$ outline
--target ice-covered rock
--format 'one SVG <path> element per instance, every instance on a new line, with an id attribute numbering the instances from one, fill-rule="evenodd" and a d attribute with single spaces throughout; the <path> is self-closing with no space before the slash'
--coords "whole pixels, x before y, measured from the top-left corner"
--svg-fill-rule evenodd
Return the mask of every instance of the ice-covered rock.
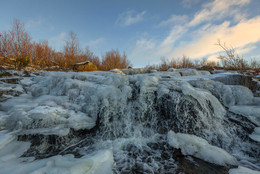
<path id="1" fill-rule="evenodd" d="M 174 68 L 170 68 L 166 71 L 171 72 L 173 72 L 177 70 Z"/>
<path id="2" fill-rule="evenodd" d="M 219 165 L 228 165 L 226 164 L 233 165 L 237 165 L 238 163 L 236 159 L 224 150 L 215 146 L 210 145 L 207 141 L 201 138 L 194 135 L 185 134 L 179 133 L 175 133 L 171 130 L 168 134 L 168 143 L 175 148 L 180 149 L 181 149 L 182 154 L 187 155 L 191 155 L 204 160 L 208 162 L 213 163 Z"/>
<path id="3" fill-rule="evenodd" d="M 103 150 L 91 156 L 89 156 L 83 157 L 78 159 L 73 157 L 73 155 L 60 156 L 56 156 L 51 158 L 46 162 L 45 163 L 43 167 L 32 172 L 30 173 L 33 174 L 43 174 L 47 173 L 64 174 L 105 174 L 103 173 L 109 174 L 113 174 L 112 167 L 114 161 L 113 160 L 113 155 L 111 151 L 107 150 Z"/>
<path id="4" fill-rule="evenodd" d="M 229 109 L 230 111 L 235 113 L 240 114 L 246 117 L 251 121 L 258 126 L 260 126 L 260 109 L 259 105 L 237 105 L 233 106 L 230 106 Z"/>
<path id="5" fill-rule="evenodd" d="M 255 128 L 253 133 L 249 135 L 250 138 L 258 142 L 260 142 L 260 127 L 257 127 Z"/>
<path id="6" fill-rule="evenodd" d="M 212 74 L 208 71 L 201 70 L 198 72 L 202 75 L 209 75 Z"/>
<path id="7" fill-rule="evenodd" d="M 45 173 L 52 174 L 105 174 L 103 173 L 111 174 L 113 173 L 112 169 L 113 163 L 113 153 L 109 150 L 102 150 L 93 154 L 85 156 L 80 158 L 76 158 L 72 155 L 60 156 L 62 155 L 55 156 L 48 158 L 40 160 L 35 160 L 28 158 L 15 159 L 11 160 L 3 161 L 0 164 L 1 169 L 0 173 L 7 174 L 7 173 L 18 174 L 47 174 Z"/>
<path id="8" fill-rule="evenodd" d="M 175 71 L 179 72 L 181 75 L 182 76 L 197 76 L 202 75 L 195 69 L 179 69 Z"/>
<path id="9" fill-rule="evenodd" d="M 148 71 L 150 72 L 148 73 L 157 73 L 158 71 L 154 69 L 152 69 Z"/>
<path id="10" fill-rule="evenodd" d="M 113 69 L 111 70 L 110 71 L 110 72 L 117 73 L 124 75 L 126 74 L 122 73 L 124 72 L 119 69 Z"/>
<path id="11" fill-rule="evenodd" d="M 234 168 L 230 170 L 229 169 L 229 174 L 260 174 L 260 171 L 253 170 L 242 166 L 237 167 L 239 168 Z"/>
<path id="12" fill-rule="evenodd" d="M 211 80 L 209 79 L 203 79 L 199 80 L 190 80 L 189 83 L 190 83 L 195 87 L 205 89 L 209 91 L 221 101 L 225 106 L 242 105 L 251 104 L 255 103 L 255 100 L 252 92 L 246 87 L 239 85 L 226 85 L 220 82 Z"/>

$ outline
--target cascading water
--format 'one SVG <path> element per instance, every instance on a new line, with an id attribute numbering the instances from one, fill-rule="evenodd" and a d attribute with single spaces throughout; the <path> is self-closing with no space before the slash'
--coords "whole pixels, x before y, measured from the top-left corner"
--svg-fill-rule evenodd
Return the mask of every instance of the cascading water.
<path id="1" fill-rule="evenodd" d="M 77 73 L 48 72 L 32 78 L 30 83 L 21 83 L 27 93 L 1 103 L 0 109 L 5 115 L 4 119 L 0 120 L 3 130 L 8 130 L 17 136 L 19 141 L 31 141 L 30 148 L 22 154 L 23 158 L 34 157 L 42 160 L 48 157 L 59 155 L 73 154 L 77 159 L 100 151 L 109 149 L 113 155 L 113 173 L 177 173 L 182 171 L 178 169 L 183 165 L 179 160 L 178 151 L 169 145 L 166 134 L 171 130 L 178 133 L 192 134 L 207 140 L 210 144 L 224 149 L 244 164 L 254 169 L 260 167 L 260 149 L 258 144 L 247 136 L 252 132 L 257 125 L 241 115 L 228 110 L 229 106 L 237 104 L 254 104 L 254 98 L 251 92 L 246 88 L 239 86 L 222 85 L 224 84 L 210 80 L 183 80 L 181 76 L 174 78 L 176 74 L 166 75 L 158 73 L 130 75 L 128 76 L 107 72 Z M 241 99 L 237 96 L 243 94 L 244 98 Z"/>

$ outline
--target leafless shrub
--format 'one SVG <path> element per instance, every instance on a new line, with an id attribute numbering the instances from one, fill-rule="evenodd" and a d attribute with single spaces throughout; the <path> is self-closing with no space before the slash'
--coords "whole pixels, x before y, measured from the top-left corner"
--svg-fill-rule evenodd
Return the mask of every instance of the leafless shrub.
<path id="1" fill-rule="evenodd" d="M 225 55 L 219 55 L 218 58 L 219 59 L 221 60 L 222 64 L 225 69 L 242 70 L 244 70 L 248 68 L 248 65 L 246 61 L 243 57 L 237 54 L 235 48 L 231 47 L 233 46 L 228 47 L 225 43 L 221 43 L 219 39 L 216 44 L 218 46 L 219 46 L 225 51 Z"/>
<path id="2" fill-rule="evenodd" d="M 124 53 L 121 55 L 118 50 L 111 49 L 113 50 L 106 52 L 106 53 L 103 57 L 101 66 L 101 70 L 109 70 L 117 68 L 119 69 L 123 69 L 128 67 L 129 65 L 130 67 L 130 62 L 127 58 L 126 54 Z"/>

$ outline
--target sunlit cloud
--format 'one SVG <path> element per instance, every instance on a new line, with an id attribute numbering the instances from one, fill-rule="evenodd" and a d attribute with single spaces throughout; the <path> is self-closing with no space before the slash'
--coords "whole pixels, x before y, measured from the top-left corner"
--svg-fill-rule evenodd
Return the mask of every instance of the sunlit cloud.
<path id="1" fill-rule="evenodd" d="M 254 45 L 249 44 L 248 46 L 245 46 L 241 48 L 239 48 L 236 50 L 237 54 L 242 54 L 247 53 L 257 48 L 257 46 L 253 44 Z"/>
<path id="2" fill-rule="evenodd" d="M 141 54 L 147 59 L 154 61 L 159 60 L 161 56 L 166 56 L 168 58 L 179 57 L 186 55 L 194 59 L 207 58 L 211 61 L 217 61 L 217 58 L 222 51 L 222 48 L 216 45 L 219 38 L 221 42 L 232 45 L 236 50 L 238 54 L 243 54 L 251 51 L 256 48 L 255 44 L 260 40 L 260 15 L 250 19 L 247 19 L 247 13 L 243 10 L 244 6 L 248 4 L 251 0 L 232 0 L 228 1 L 222 0 L 216 0 L 202 5 L 202 9 L 195 13 L 194 16 L 177 15 L 173 14 L 166 20 L 160 22 L 157 26 L 170 26 L 171 28 L 168 36 L 154 44 L 154 48 L 147 50 L 137 45 L 133 52 Z M 227 16 L 229 17 L 227 21 Z"/>
<path id="3" fill-rule="evenodd" d="M 230 44 L 235 48 L 241 48 L 249 44 L 257 43 L 260 39 L 260 16 L 251 19 L 246 21 L 241 22 L 234 26 L 230 26 L 230 22 L 224 22 L 220 25 L 212 27 L 208 30 L 206 30 L 197 37 L 194 37 L 193 40 L 180 46 L 174 50 L 171 54 L 171 56 L 180 56 L 184 54 L 189 55 L 195 58 L 201 57 L 221 51 L 221 48 L 214 44 L 219 38 L 223 42 Z M 248 48 L 247 51 L 251 51 Z M 244 49 L 245 54 L 246 49 Z"/>
<path id="4" fill-rule="evenodd" d="M 116 22 L 116 24 L 118 24 L 122 26 L 129 26 L 133 24 L 137 23 L 143 20 L 144 16 L 146 13 L 146 11 L 141 11 L 143 12 L 138 13 L 133 10 L 128 10 L 120 14 Z"/>
<path id="5" fill-rule="evenodd" d="M 229 1 L 223 0 L 213 0 L 215 1 L 205 4 L 203 9 L 197 13 L 195 15 L 193 19 L 193 20 L 190 21 L 189 26 L 195 26 L 202 23 L 203 22 L 211 21 L 212 19 L 216 20 L 217 19 L 222 19 L 234 14 L 235 13 L 237 9 L 236 8 L 247 4 L 251 1 L 249 0 L 227 0 Z"/>

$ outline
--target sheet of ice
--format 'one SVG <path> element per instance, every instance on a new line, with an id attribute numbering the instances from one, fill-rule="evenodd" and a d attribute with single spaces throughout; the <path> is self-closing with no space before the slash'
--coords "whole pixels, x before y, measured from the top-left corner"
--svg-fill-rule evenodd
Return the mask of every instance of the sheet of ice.
<path id="1" fill-rule="evenodd" d="M 47 174 L 45 173 L 52 174 L 102 174 L 106 173 L 108 174 L 112 174 L 113 155 L 111 150 L 101 150 L 91 155 L 84 156 L 80 158 L 76 158 L 72 155 L 59 156 L 52 156 L 54 157 L 34 161 L 32 158 L 21 158 L 5 161 L 0 162 L 0 174 L 8 174 L 6 173 L 15 174 Z"/>
<path id="2" fill-rule="evenodd" d="M 183 76 L 200 76 L 201 75 L 197 70 L 193 69 L 182 69 L 184 70 L 181 69 L 176 71 L 181 72 L 179 73 Z"/>
<path id="3" fill-rule="evenodd" d="M 0 130 L 4 130 L 5 128 L 6 123 L 7 119 L 9 116 L 5 114 L 7 113 L 0 111 Z"/>
<path id="4" fill-rule="evenodd" d="M 86 155 L 80 158 L 76 158 L 72 155 L 67 155 L 63 156 L 59 155 L 44 159 L 36 160 L 32 157 L 28 158 L 24 157 L 20 157 L 30 148 L 31 143 L 29 142 L 16 141 L 16 132 L 0 131 L 0 174 L 47 174 L 45 173 L 52 174 L 104 174 L 102 173 L 112 174 L 112 167 L 114 162 L 113 157 L 112 150 L 100 150 L 88 155 Z"/>
<path id="5" fill-rule="evenodd" d="M 173 72 L 177 70 L 174 68 L 170 68 L 166 71 L 169 72 Z"/>
<path id="6" fill-rule="evenodd" d="M 235 104 L 240 105 L 246 105 L 253 104 L 254 100 L 254 97 L 252 92 L 246 87 L 238 85 L 229 85 L 227 86 L 231 87 L 232 92 L 232 96 L 233 96 L 235 100 Z"/>
<path id="7" fill-rule="evenodd" d="M 18 129 L 22 129 L 18 134 L 38 134 L 51 135 L 53 134 L 63 136 L 67 135 L 69 133 L 69 129 L 72 128 L 75 130 L 84 129 L 92 129 L 95 125 L 95 120 L 94 120 L 81 112 L 80 111 L 76 112 L 72 110 L 68 110 L 63 108 L 59 106 L 54 106 L 56 105 L 50 106 L 45 105 L 43 106 L 37 106 L 36 104 L 32 103 L 28 101 L 20 105 L 16 105 L 10 112 L 10 117 L 7 117 L 6 126 L 8 129 L 13 130 Z M 23 106 L 27 104 L 29 106 Z"/>
<path id="8" fill-rule="evenodd" d="M 24 79 L 20 80 L 20 84 L 26 86 L 32 85 L 34 82 L 33 83 L 32 78 L 22 78 Z"/>
<path id="9" fill-rule="evenodd" d="M 260 171 L 256 171 L 242 166 L 238 166 L 238 168 L 234 168 L 229 170 L 229 174 L 260 174 Z"/>
<path id="10" fill-rule="evenodd" d="M 31 144 L 30 142 L 25 142 L 13 140 L 14 141 L 10 142 L 7 144 L 1 149 L 0 150 L 0 161 L 2 164 L 3 165 L 6 163 L 13 162 L 11 161 L 16 161 L 22 154 L 28 150 Z M 0 168 L 2 168 L 1 166 Z M 1 174 L 1 170 L 0 172 Z"/>
<path id="11" fill-rule="evenodd" d="M 208 71 L 203 71 L 205 70 L 201 71 L 203 70 L 199 71 L 199 73 L 203 76 L 207 75 L 211 75 L 212 74 Z"/>
<path id="12" fill-rule="evenodd" d="M 256 103 L 256 101 L 254 97 L 252 92 L 246 87 L 238 85 L 224 85 L 224 84 L 220 82 L 207 79 L 202 79 L 200 80 L 194 80 L 188 81 L 195 87 L 196 87 L 208 90 L 209 91 L 221 101 L 226 106 L 230 106 L 238 104 L 240 105 L 244 105 Z"/>
<path id="13" fill-rule="evenodd" d="M 256 141 L 260 142 L 260 127 L 257 127 L 255 128 L 253 133 L 249 135 L 250 138 Z"/>
<path id="14" fill-rule="evenodd" d="M 234 105 L 236 106 L 231 106 L 230 105 L 229 110 L 232 112 L 243 115 L 243 116 L 247 117 L 247 118 L 258 126 L 260 126 L 260 109 L 259 105 Z"/>
<path id="15" fill-rule="evenodd" d="M 233 165 L 237 165 L 238 163 L 236 159 L 224 150 L 218 147 L 210 145 L 207 141 L 201 138 L 194 135 L 178 133 L 171 131 L 168 134 L 168 143 L 173 147 L 179 149 L 181 149 L 181 152 L 185 155 L 191 155 L 206 161 L 212 163 L 219 165 L 227 165 L 225 164 Z"/>
<path id="16" fill-rule="evenodd" d="M 113 160 L 113 156 L 112 151 L 108 150 L 102 150 L 92 156 L 83 157 L 78 159 L 74 158 L 73 155 L 60 156 L 56 156 L 50 159 L 46 162 L 45 166 L 30 173 L 33 174 L 43 174 L 47 173 L 60 174 L 105 174 L 103 173 L 109 174 L 113 174 L 112 170 Z"/>
<path id="17" fill-rule="evenodd" d="M 13 141 L 16 137 L 11 133 L 5 130 L 1 131 L 0 132 L 0 149 L 4 148 L 6 145 Z"/>

